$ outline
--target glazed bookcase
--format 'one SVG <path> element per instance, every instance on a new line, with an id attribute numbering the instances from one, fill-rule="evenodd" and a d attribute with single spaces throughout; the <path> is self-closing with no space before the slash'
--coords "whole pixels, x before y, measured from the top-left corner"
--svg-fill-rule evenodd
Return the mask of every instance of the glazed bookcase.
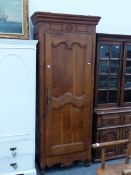
<path id="1" fill-rule="evenodd" d="M 95 81 L 94 102 L 94 106 L 93 129 L 93 142 L 102 142 L 115 140 L 120 139 L 124 139 L 128 137 L 128 134 L 131 127 L 131 36 L 116 35 L 102 34 L 97 34 L 97 40 L 96 63 Z M 126 145 L 122 146 L 117 146 L 108 148 L 106 155 L 107 159 L 110 159 L 118 157 L 122 157 L 125 153 L 125 146 Z M 100 159 L 100 152 L 95 151 L 92 158 L 96 161 Z"/>

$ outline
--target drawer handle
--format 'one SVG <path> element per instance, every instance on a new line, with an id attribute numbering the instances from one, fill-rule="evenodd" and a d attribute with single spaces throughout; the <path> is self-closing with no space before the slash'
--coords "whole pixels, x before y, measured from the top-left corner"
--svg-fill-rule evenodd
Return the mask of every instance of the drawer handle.
<path id="1" fill-rule="evenodd" d="M 110 124 L 114 124 L 112 120 L 109 120 L 108 124 L 109 123 Z"/>
<path id="2" fill-rule="evenodd" d="M 17 163 L 12 163 L 9 165 L 15 169 L 19 168 L 18 167 Z"/>
<path id="3" fill-rule="evenodd" d="M 14 151 L 18 148 L 15 147 L 12 147 L 11 146 L 10 151 Z"/>

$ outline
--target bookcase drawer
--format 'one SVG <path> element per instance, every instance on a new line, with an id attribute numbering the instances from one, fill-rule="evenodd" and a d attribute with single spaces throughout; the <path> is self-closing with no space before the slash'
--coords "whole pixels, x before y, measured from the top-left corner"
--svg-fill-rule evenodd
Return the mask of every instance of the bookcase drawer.
<path id="1" fill-rule="evenodd" d="M 124 116 L 124 124 L 131 124 L 131 114 L 127 114 L 125 115 Z"/>
<path id="2" fill-rule="evenodd" d="M 102 127 L 115 126 L 120 125 L 120 123 L 121 119 L 120 121 L 121 116 L 119 115 L 103 115 L 98 117 L 97 127 Z"/>

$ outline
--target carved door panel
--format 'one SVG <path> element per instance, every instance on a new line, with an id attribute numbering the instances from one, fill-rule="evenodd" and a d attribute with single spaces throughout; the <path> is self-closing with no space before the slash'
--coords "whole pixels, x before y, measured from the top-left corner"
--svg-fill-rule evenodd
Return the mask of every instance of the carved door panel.
<path id="1" fill-rule="evenodd" d="M 47 156 L 56 155 L 87 150 L 90 146 L 91 122 L 91 113 L 92 91 L 91 65 L 92 47 L 92 36 L 86 36 L 83 34 L 76 34 L 78 35 L 67 33 L 69 34 L 51 34 L 47 33 L 46 36 L 46 86 L 47 94 L 46 117 L 46 152 Z"/>

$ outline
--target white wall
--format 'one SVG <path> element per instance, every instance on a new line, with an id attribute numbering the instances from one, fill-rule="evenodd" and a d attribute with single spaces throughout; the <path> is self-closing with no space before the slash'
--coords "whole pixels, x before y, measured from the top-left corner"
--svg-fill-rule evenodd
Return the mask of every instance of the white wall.
<path id="1" fill-rule="evenodd" d="M 101 16 L 102 19 L 97 27 L 97 32 L 102 33 L 122 34 L 126 34 L 131 35 L 131 0 L 29 0 L 29 13 L 30 17 L 35 11 L 38 11 L 53 12 L 62 13 L 77 14 L 86 15 L 90 15 Z M 33 32 L 31 29 L 31 33 Z"/>

